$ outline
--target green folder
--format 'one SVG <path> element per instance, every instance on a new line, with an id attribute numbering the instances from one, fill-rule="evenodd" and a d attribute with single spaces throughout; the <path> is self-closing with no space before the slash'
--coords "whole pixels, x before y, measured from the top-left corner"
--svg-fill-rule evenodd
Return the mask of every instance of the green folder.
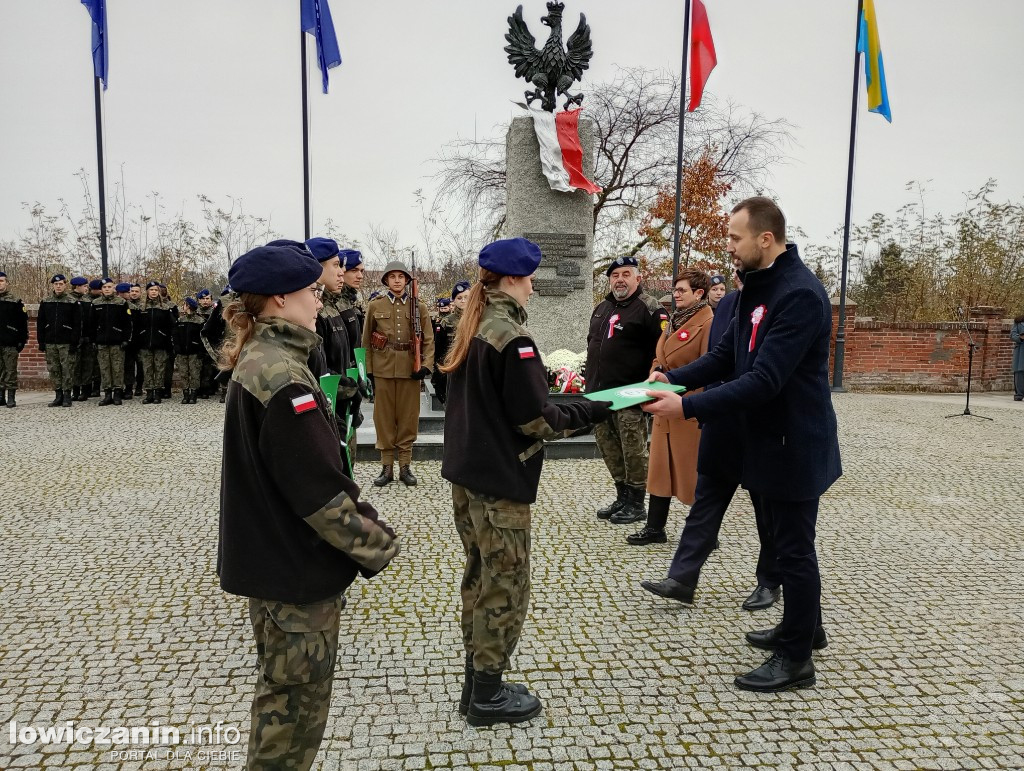
<path id="1" fill-rule="evenodd" d="M 353 377 L 356 379 L 366 380 L 366 349 L 362 347 L 354 349 L 353 353 L 356 364 L 356 368 L 358 371 L 358 378 Z"/>
<path id="2" fill-rule="evenodd" d="M 320 388 L 326 396 L 330 404 L 332 414 L 336 412 L 337 393 L 340 377 L 339 375 L 324 375 L 319 378 Z"/>
<path id="3" fill-rule="evenodd" d="M 585 398 L 595 401 L 609 401 L 613 403 L 611 409 L 615 411 L 634 406 L 653 400 L 653 397 L 647 396 L 647 391 L 668 391 L 681 393 L 686 390 L 684 386 L 679 386 L 661 382 L 641 382 L 635 384 L 616 387 L 592 393 L 584 394 Z"/>

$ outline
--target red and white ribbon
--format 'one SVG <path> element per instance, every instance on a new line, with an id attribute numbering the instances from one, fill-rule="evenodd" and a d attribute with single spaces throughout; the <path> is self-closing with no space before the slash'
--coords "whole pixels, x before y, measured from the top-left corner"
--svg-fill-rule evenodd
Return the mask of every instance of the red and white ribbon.
<path id="1" fill-rule="evenodd" d="M 748 352 L 753 352 L 756 342 L 756 338 L 759 325 L 763 319 L 766 311 L 766 307 L 763 304 L 756 307 L 751 313 L 752 329 L 750 340 L 748 348 Z"/>

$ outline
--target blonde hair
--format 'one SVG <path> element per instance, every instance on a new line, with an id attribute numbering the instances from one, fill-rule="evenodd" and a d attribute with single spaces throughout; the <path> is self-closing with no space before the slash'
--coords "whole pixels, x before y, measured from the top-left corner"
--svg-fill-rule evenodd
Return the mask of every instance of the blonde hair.
<path id="1" fill-rule="evenodd" d="M 456 328 L 455 340 L 448 352 L 443 363 L 438 369 L 442 372 L 448 374 L 459 368 L 467 357 L 471 340 L 476 335 L 486 302 L 486 290 L 495 288 L 505 276 L 480 267 L 478 279 L 466 294 L 467 296 L 466 304 Z"/>
<path id="2" fill-rule="evenodd" d="M 254 334 L 256 319 L 263 311 L 270 296 L 243 292 L 238 298 L 225 305 L 222 314 L 227 326 L 224 340 L 219 351 L 218 367 L 222 370 L 229 371 L 235 368 L 243 346 Z"/>

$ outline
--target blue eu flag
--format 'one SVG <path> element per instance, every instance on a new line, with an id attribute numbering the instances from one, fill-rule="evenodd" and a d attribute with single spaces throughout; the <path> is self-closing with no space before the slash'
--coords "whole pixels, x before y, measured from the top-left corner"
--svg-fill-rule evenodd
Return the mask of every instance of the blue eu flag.
<path id="1" fill-rule="evenodd" d="M 314 36 L 316 41 L 318 65 L 322 75 L 323 93 L 328 93 L 328 69 L 340 65 L 342 61 L 335 31 L 329 7 L 328 0 L 301 0 L 301 27 L 303 31 Z"/>
<path id="2" fill-rule="evenodd" d="M 92 20 L 92 46 L 94 69 L 95 76 L 101 79 L 105 91 L 107 87 L 108 61 L 107 40 L 107 24 L 105 0 L 81 0 L 88 10 Z"/>

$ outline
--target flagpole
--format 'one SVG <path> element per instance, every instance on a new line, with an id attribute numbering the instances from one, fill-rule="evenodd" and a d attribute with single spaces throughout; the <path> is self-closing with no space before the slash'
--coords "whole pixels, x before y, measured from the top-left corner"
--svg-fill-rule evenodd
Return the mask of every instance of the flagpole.
<path id="1" fill-rule="evenodd" d="M 98 167 L 99 225 L 99 235 L 101 255 L 101 271 L 103 277 L 109 276 L 106 216 L 103 141 L 101 83 L 101 78 L 97 76 L 94 79 L 94 91 L 95 111 Z"/>
<path id="2" fill-rule="evenodd" d="M 684 31 L 680 91 L 680 110 L 677 155 L 676 196 L 673 238 L 673 254 L 672 287 L 674 289 L 679 267 L 680 247 L 681 203 L 683 169 L 686 99 L 687 68 L 689 49 L 689 35 L 691 8 L 691 0 L 685 0 L 684 21 Z M 672 291 L 672 309 L 676 308 L 675 295 Z"/>
<path id="3" fill-rule="evenodd" d="M 863 0 L 858 0 L 855 45 L 854 70 L 847 184 L 841 268 L 841 282 L 839 302 L 839 313 L 834 355 L 834 366 L 832 390 L 836 392 L 844 392 L 843 383 L 843 375 L 845 352 L 846 303 L 853 188 L 859 95 L 860 56 L 859 45 Z"/>
<path id="4" fill-rule="evenodd" d="M 303 219 L 304 239 L 308 240 L 311 236 L 310 209 L 310 185 L 308 99 L 307 54 L 306 32 L 300 29 L 301 47 L 301 68 L 302 136 L 303 178 L 304 212 Z"/>

